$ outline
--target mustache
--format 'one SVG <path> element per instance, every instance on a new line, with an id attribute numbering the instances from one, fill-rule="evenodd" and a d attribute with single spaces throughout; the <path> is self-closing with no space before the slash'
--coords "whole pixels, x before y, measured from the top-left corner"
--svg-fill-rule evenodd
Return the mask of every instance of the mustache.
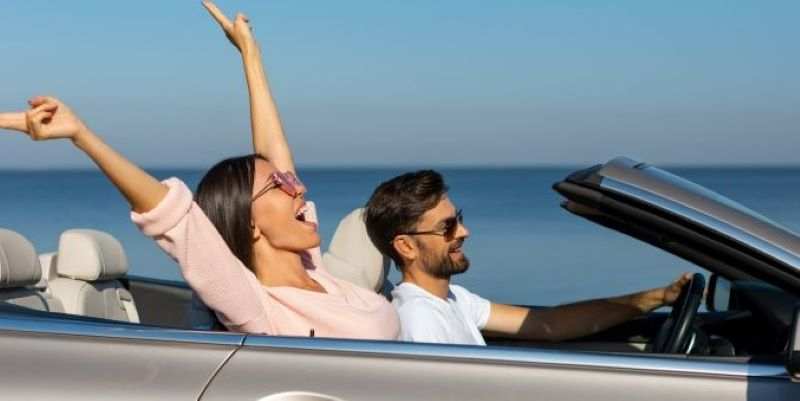
<path id="1" fill-rule="evenodd" d="M 460 239 L 455 243 L 449 247 L 449 251 L 454 251 L 457 249 L 462 247 L 465 241 L 465 239 L 461 238 L 463 239 Z"/>

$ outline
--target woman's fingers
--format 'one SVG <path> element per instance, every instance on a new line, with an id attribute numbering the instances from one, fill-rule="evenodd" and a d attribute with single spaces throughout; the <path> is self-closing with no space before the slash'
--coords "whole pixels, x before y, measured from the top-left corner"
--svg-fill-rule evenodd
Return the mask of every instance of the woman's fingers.
<path id="1" fill-rule="evenodd" d="M 57 103 L 49 102 L 40 102 L 42 103 L 38 103 L 36 107 L 34 107 L 27 112 L 28 115 L 33 115 L 39 113 L 43 111 L 53 112 L 58 107 Z"/>
<path id="2" fill-rule="evenodd" d="M 237 13 L 233 26 L 236 31 L 242 34 L 247 36 L 251 36 L 250 32 L 251 32 L 250 20 L 247 16 L 241 13 Z"/>
<path id="3" fill-rule="evenodd" d="M 201 3 L 212 16 L 220 25 L 227 33 L 232 26 L 231 22 L 221 11 L 216 5 L 211 2 L 206 1 Z"/>
<path id="4" fill-rule="evenodd" d="M 42 139 L 46 139 L 46 136 L 44 134 L 44 124 L 45 120 L 52 118 L 53 114 L 52 112 L 42 108 L 43 109 L 35 109 L 28 113 L 27 117 L 27 121 L 29 132 L 30 137 L 35 140 Z"/>
<path id="5" fill-rule="evenodd" d="M 0 128 L 3 129 L 13 130 L 22 132 L 26 132 L 27 128 L 25 112 L 17 112 L 15 113 L 0 113 Z"/>
<path id="6" fill-rule="evenodd" d="M 37 96 L 27 101 L 29 102 L 28 103 L 31 107 L 36 107 L 46 103 L 53 104 L 57 106 L 59 102 L 58 101 L 58 100 L 52 97 L 48 96 Z"/>

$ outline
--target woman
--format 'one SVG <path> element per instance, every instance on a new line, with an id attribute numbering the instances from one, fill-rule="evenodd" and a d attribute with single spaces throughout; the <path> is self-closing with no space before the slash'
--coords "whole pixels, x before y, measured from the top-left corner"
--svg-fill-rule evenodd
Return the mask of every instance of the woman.
<path id="1" fill-rule="evenodd" d="M 252 36 L 247 19 L 240 13 L 232 23 L 211 3 L 203 3 L 241 53 L 249 89 L 254 155 L 226 159 L 211 168 L 198 185 L 195 201 L 186 185 L 176 177 L 160 182 L 107 146 L 64 104 L 52 97 L 37 97 L 29 101 L 28 112 L 0 114 L 0 127 L 25 132 L 34 140 L 69 139 L 95 162 L 131 205 L 133 220 L 144 234 L 154 238 L 160 247 L 177 261 L 187 282 L 230 330 L 278 335 L 384 339 L 395 340 L 399 331 L 399 321 L 393 307 L 381 296 L 330 275 L 321 264 L 315 209 L 302 198 L 306 189 L 295 176 L 291 152 L 286 141 L 261 62 L 260 50 Z"/>

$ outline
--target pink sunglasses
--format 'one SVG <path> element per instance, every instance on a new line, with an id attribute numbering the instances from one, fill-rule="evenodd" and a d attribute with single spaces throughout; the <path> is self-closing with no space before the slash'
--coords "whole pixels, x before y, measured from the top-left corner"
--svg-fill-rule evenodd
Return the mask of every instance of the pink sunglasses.
<path id="1" fill-rule="evenodd" d="M 267 184 L 251 199 L 251 203 L 268 191 L 272 189 L 278 188 L 291 197 L 296 197 L 300 192 L 301 188 L 303 185 L 297 177 L 292 172 L 279 172 L 275 171 L 268 177 Z"/>

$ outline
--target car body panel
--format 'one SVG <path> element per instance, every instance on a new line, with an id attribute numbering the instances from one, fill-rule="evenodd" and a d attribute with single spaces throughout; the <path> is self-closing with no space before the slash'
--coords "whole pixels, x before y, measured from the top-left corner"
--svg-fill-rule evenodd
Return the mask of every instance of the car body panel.
<path id="1" fill-rule="evenodd" d="M 0 320 L 0 352 L 3 399 L 74 400 L 196 400 L 212 377 L 242 341 L 244 335 L 197 333 L 122 325 L 88 323 L 37 318 L 17 318 L 2 316 Z"/>
<path id="2" fill-rule="evenodd" d="M 202 399 L 213 401 L 231 399 L 255 400 L 280 393 L 302 390 L 344 400 L 482 400 L 493 399 L 516 400 L 542 399 L 555 400 L 640 400 L 644 399 L 685 400 L 700 395 L 728 400 L 745 400 L 755 392 L 781 393 L 794 399 L 800 396 L 800 387 L 789 382 L 782 367 L 737 362 L 697 361 L 658 356 L 613 355 L 583 352 L 466 346 L 253 336 L 248 336 L 244 347 L 236 352 L 211 382 Z"/>

